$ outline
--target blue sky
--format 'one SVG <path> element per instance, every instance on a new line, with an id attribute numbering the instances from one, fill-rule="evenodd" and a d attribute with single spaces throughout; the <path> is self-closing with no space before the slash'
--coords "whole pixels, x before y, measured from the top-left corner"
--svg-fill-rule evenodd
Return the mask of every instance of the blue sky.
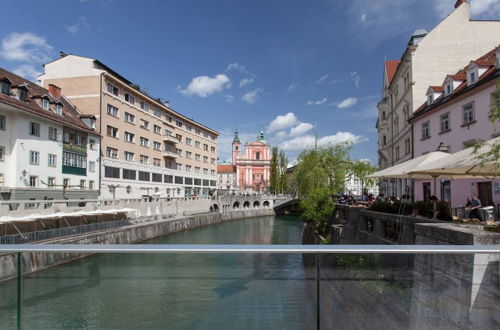
<path id="1" fill-rule="evenodd" d="M 222 133 L 219 143 L 219 157 L 221 161 L 230 158 L 230 145 L 234 129 L 238 127 L 242 141 L 252 142 L 263 128 L 270 144 L 281 146 L 293 160 L 301 149 L 314 143 L 314 131 L 317 126 L 320 145 L 348 140 L 354 142 L 352 158 L 377 160 L 376 129 L 376 104 L 381 92 L 383 60 L 400 58 L 411 33 L 418 28 L 431 29 L 444 17 L 452 11 L 455 0 L 392 0 L 308 1 L 254 0 L 170 1 L 68 0 L 63 1 L 20 1 L 8 8 L 9 15 L 4 15 L 1 32 L 0 66 L 32 79 L 43 70 L 42 64 L 57 57 L 59 51 L 96 58 L 143 88 L 152 95 L 169 101 L 174 109 Z M 472 0 L 473 19 L 499 19 L 500 0 Z"/>

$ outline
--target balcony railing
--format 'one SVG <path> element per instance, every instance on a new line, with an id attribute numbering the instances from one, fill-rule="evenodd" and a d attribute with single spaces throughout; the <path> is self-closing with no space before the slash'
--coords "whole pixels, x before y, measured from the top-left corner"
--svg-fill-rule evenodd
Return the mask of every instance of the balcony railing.
<path id="1" fill-rule="evenodd" d="M 177 153 L 177 152 L 169 150 L 164 150 L 163 152 L 163 156 L 166 157 L 173 158 L 177 158 L 181 156 Z"/>
<path id="2" fill-rule="evenodd" d="M 172 143 L 176 144 L 180 142 L 177 138 L 178 137 L 173 136 L 169 134 L 164 134 L 163 139 L 163 141 Z"/>
<path id="3" fill-rule="evenodd" d="M 0 328 L 48 328 L 52 325 L 70 324 L 93 328 L 162 328 L 167 324 L 173 327 L 192 323 L 228 328 L 361 329 L 498 328 L 500 246 L 408 245 L 404 246 L 382 245 L 169 245 L 155 244 L 121 245 L 87 245 L 28 244 L 24 245 L 0 245 L 0 257 L 4 257 L 4 271 L 11 270 L 16 281 L 0 282 Z M 105 258 L 75 262 L 50 271 L 49 275 L 23 275 L 35 264 L 56 259 L 63 254 L 77 257 L 92 254 L 108 254 Z M 411 255 L 415 263 L 411 269 L 384 264 L 384 259 Z M 206 263 L 196 263 L 192 257 L 203 253 Z M 299 257 L 283 266 L 289 255 Z M 139 259 L 131 254 L 143 254 Z"/>

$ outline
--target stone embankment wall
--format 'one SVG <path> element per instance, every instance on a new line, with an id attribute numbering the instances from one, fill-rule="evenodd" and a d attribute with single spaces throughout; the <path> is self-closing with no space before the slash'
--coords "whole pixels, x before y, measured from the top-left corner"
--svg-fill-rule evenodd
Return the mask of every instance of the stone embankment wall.
<path id="1" fill-rule="evenodd" d="M 372 328 L 397 329 L 403 328 L 418 329 L 491 329 L 500 328 L 500 254 L 424 254 L 402 255 L 379 255 L 375 264 L 368 265 L 351 260 L 346 264 L 339 264 L 332 255 L 321 257 L 321 275 L 322 281 L 321 302 L 323 310 L 322 325 L 327 328 L 334 327 L 356 329 L 366 328 L 368 323 Z M 432 245 L 500 245 L 500 234 L 487 232 L 479 225 L 457 224 L 420 218 L 400 216 L 368 211 L 363 209 L 344 206 L 339 208 L 338 223 L 332 226 L 332 241 L 337 244 L 399 244 Z"/>
<path id="2" fill-rule="evenodd" d="M 159 237 L 181 231 L 214 224 L 235 220 L 263 216 L 270 216 L 275 214 L 272 208 L 261 208 L 257 209 L 236 210 L 222 213 L 211 213 L 191 216 L 182 218 L 142 222 L 128 226 L 104 231 L 88 233 L 80 235 L 61 238 L 43 243 L 50 244 L 128 244 L 135 243 Z M 86 255 L 71 253 L 23 253 L 23 274 L 35 272 L 50 267 L 58 265 L 80 258 L 87 256 Z M 16 253 L 0 254 L 0 281 L 15 277 L 16 271 Z"/>
<path id="3" fill-rule="evenodd" d="M 415 256 L 413 276 L 414 280 L 410 316 L 410 329 L 431 329 L 444 328 L 467 329 L 500 329 L 500 254 L 420 254 Z M 500 245 L 500 234 L 484 231 L 480 225 L 454 224 L 420 224 L 415 227 L 416 236 L 415 244 L 430 245 L 442 245 L 446 244 L 461 245 Z"/>

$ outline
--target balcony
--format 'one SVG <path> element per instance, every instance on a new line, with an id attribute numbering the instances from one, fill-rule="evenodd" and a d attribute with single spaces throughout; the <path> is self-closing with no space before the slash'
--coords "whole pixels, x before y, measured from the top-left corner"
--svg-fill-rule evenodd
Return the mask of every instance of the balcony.
<path id="1" fill-rule="evenodd" d="M 169 150 L 164 150 L 163 153 L 163 157 L 173 158 L 176 159 L 181 156 L 175 151 Z"/>
<path id="2" fill-rule="evenodd" d="M 167 134 L 164 134 L 163 139 L 164 142 L 176 144 L 180 142 L 175 136 Z"/>

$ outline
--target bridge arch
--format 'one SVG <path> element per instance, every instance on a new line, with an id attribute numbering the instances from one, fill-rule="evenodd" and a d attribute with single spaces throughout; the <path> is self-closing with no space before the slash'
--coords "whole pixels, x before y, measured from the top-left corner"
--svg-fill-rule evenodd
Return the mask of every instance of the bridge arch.
<path id="1" fill-rule="evenodd" d="M 254 201 L 253 206 L 255 208 L 261 207 L 260 206 L 260 202 L 258 201 Z"/>
<path id="2" fill-rule="evenodd" d="M 268 207 L 270 206 L 270 202 L 268 201 L 264 201 L 263 203 L 263 207 L 269 208 Z"/>
<path id="3" fill-rule="evenodd" d="M 233 208 L 238 209 L 240 207 L 240 203 L 237 201 L 236 200 L 233 204 Z"/>
<path id="4" fill-rule="evenodd" d="M 211 206 L 211 211 L 216 212 L 220 211 L 219 210 L 219 208 L 218 204 L 213 204 L 213 206 Z"/>
<path id="5" fill-rule="evenodd" d="M 249 208 L 250 206 L 250 202 L 249 201 L 245 201 L 243 204 L 243 208 Z"/>

